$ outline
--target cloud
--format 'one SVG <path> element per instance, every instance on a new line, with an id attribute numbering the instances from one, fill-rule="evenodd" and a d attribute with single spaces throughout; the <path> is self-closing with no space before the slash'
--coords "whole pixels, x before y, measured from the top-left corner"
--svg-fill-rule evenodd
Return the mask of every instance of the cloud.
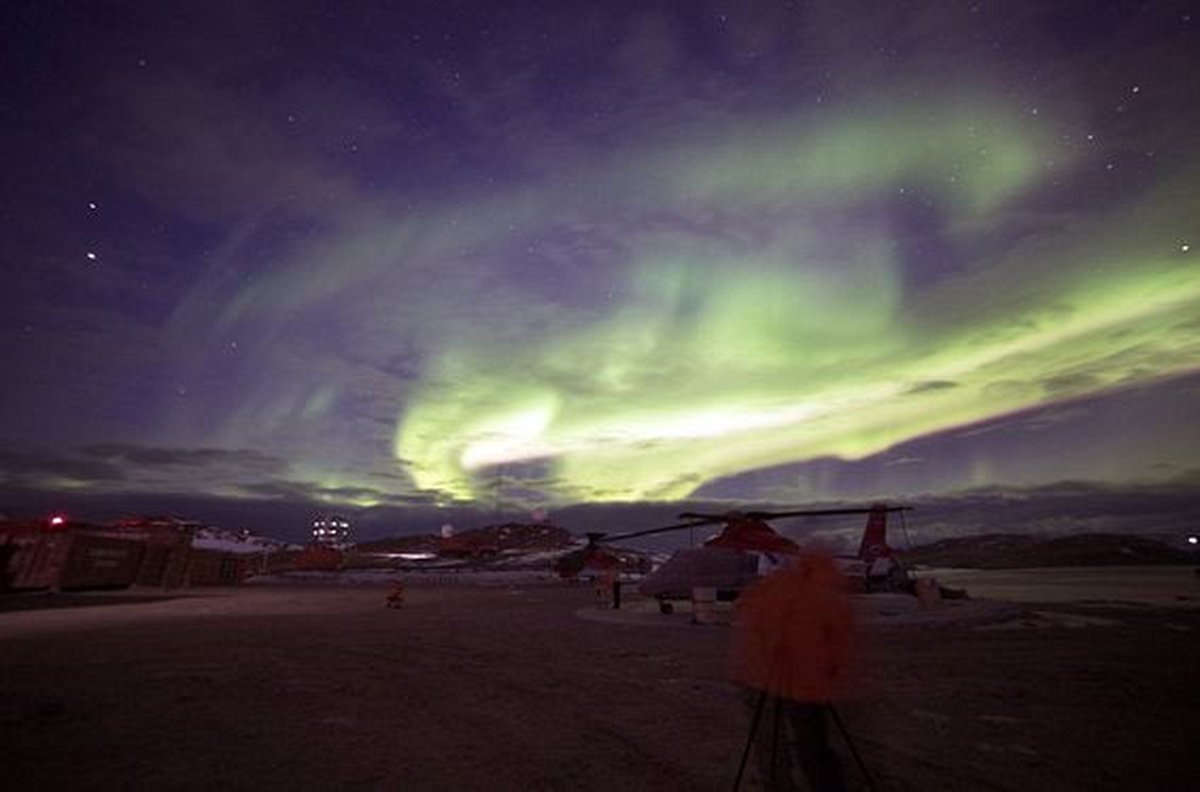
<path id="1" fill-rule="evenodd" d="M 229 495 L 237 492 L 260 496 L 306 498 L 316 493 L 300 488 L 289 488 L 279 483 L 291 466 L 285 459 L 250 449 L 173 448 L 125 443 L 104 443 L 85 446 L 68 453 L 50 454 L 34 450 L 0 455 L 0 472 L 7 486 L 62 495 L 118 496 L 124 492 L 133 496 L 175 494 L 189 491 Z"/>
<path id="2" fill-rule="evenodd" d="M 281 458 L 249 449 L 193 448 L 173 448 L 117 443 L 88 445 L 79 449 L 83 455 L 140 468 L 170 467 L 213 467 L 231 475 L 243 473 L 262 474 L 277 474 L 287 470 L 289 464 Z"/>
<path id="3" fill-rule="evenodd" d="M 934 391 L 940 391 L 955 388 L 959 386 L 956 382 L 941 380 L 935 380 L 931 381 L 921 382 L 912 386 L 908 391 L 909 394 L 919 394 Z"/>
<path id="4" fill-rule="evenodd" d="M 318 509 L 413 508 L 435 506 L 439 500 L 432 494 L 410 491 L 389 491 L 367 486 L 329 486 L 309 481 L 278 479 L 238 485 L 234 488 L 241 494 L 249 497 L 308 504 Z"/>
<path id="5" fill-rule="evenodd" d="M 1012 426 L 1003 420 L 998 422 L 990 422 L 979 425 L 960 431 L 955 431 L 954 436 L 961 438 L 972 438 L 1009 430 Z"/>
<path id="6" fill-rule="evenodd" d="M 1080 404 L 1039 411 L 1020 422 L 1021 428 L 1031 430 L 1040 430 L 1067 422 L 1084 420 L 1092 413 L 1087 407 Z"/>
<path id="7" fill-rule="evenodd" d="M 126 472 L 119 466 L 105 461 L 38 452 L 0 452 L 0 475 L 6 485 L 15 487 L 44 486 L 51 488 L 85 486 L 93 484 L 118 484 L 127 481 Z"/>
<path id="8" fill-rule="evenodd" d="M 926 461 L 919 457 L 909 456 L 900 456 L 884 461 L 882 464 L 886 467 L 901 465 L 917 464 Z"/>

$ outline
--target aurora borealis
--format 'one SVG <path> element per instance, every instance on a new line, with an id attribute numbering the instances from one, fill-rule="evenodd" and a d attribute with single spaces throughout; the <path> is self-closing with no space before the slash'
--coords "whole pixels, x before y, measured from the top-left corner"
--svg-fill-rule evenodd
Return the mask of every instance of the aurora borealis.
<path id="1" fill-rule="evenodd" d="M 233 11 L 122 10 L 119 5 L 51 12 L 26 4 L 7 87 L 22 115 L 4 190 L 6 487 L 19 493 L 199 493 L 231 501 L 277 499 L 362 507 L 497 504 L 517 511 L 574 504 L 695 499 L 770 502 L 944 494 L 968 487 L 1029 487 L 1070 480 L 1114 485 L 1194 479 L 1200 435 L 1190 409 L 1200 392 L 1200 147 L 1196 147 L 1198 26 L 1187 4 L 957 3 L 640 3 L 488 4 L 253 3 Z"/>
<path id="2" fill-rule="evenodd" d="M 1190 323 L 1200 297 L 1200 273 L 1180 241 L 1200 202 L 1169 185 L 1126 219 L 1099 217 L 1045 241 L 1056 249 L 1053 258 L 1026 259 L 1020 246 L 995 260 L 907 293 L 897 231 L 872 208 L 909 189 L 940 205 L 947 245 L 957 253 L 1005 231 L 1005 200 L 1036 189 L 1037 162 L 1071 158 L 1071 151 L 1040 147 L 1001 119 L 979 129 L 953 115 L 924 117 L 928 127 L 952 130 L 947 138 L 906 128 L 906 120 L 881 113 L 819 130 L 810 144 L 758 144 L 743 158 L 734 145 L 691 149 L 695 173 L 670 169 L 614 190 L 617 206 L 593 207 L 587 219 L 562 220 L 564 245 L 629 250 L 623 300 L 584 326 L 494 344 L 473 340 L 448 352 L 401 422 L 396 452 L 410 459 L 417 482 L 464 497 L 473 496 L 472 472 L 509 463 L 546 459 L 569 491 L 612 500 L 683 497 L 716 477 L 828 455 L 857 459 L 914 438 L 1021 410 L 1189 372 L 1200 358 L 1200 341 Z M 664 184 L 678 202 L 656 194 L 640 212 L 629 205 Z M 1158 251 L 1139 237 L 1161 224 Z M 882 130 L 860 140 L 862 128 Z"/>

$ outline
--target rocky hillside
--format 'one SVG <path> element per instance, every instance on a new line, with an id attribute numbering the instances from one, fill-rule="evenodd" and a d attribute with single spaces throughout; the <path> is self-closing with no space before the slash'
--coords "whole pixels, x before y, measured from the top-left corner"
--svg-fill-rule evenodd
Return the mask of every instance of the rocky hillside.
<path id="1" fill-rule="evenodd" d="M 1142 565 L 1161 564 L 1200 564 L 1200 554 L 1172 548 L 1158 541 L 1132 535 L 1091 533 L 1052 537 L 1012 534 L 991 534 L 948 539 L 899 552 L 901 559 L 908 565 L 993 569 L 1069 566 Z"/>

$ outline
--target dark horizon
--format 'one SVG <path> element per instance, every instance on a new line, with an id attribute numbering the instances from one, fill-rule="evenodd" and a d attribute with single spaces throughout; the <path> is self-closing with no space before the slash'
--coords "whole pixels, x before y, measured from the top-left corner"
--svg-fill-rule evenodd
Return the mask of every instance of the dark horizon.
<path id="1" fill-rule="evenodd" d="M 889 524 L 894 543 L 923 544 L 952 537 L 997 533 L 1056 535 L 1080 533 L 1119 533 L 1145 536 L 1180 545 L 1200 527 L 1200 476 L 1199 472 L 1173 482 L 1116 487 L 1082 482 L 1062 482 L 1030 488 L 981 488 L 940 495 L 924 494 L 909 498 L 763 503 L 735 503 L 727 501 L 690 501 L 678 503 L 571 504 L 536 515 L 518 509 L 460 506 L 415 508 L 394 506 L 340 507 L 328 503 L 231 500 L 194 495 L 48 497 L 44 492 L 8 493 L 0 505 L 0 516 L 9 519 L 41 519 L 51 514 L 66 514 L 71 520 L 101 524 L 130 516 L 176 516 L 228 531 L 246 529 L 262 537 L 297 543 L 310 541 L 312 520 L 320 514 L 341 514 L 351 521 L 354 541 L 363 542 L 392 537 L 435 533 L 447 523 L 462 531 L 505 522 L 532 522 L 540 518 L 580 536 L 590 531 L 614 533 L 676 523 L 679 512 L 867 506 L 877 501 L 914 507 L 902 518 L 894 516 Z M 863 518 L 849 516 L 833 518 L 793 518 L 776 521 L 775 528 L 792 537 L 825 537 L 834 543 L 859 536 Z M 678 547 L 688 539 L 685 531 L 679 535 L 639 539 L 637 543 L 656 550 Z"/>

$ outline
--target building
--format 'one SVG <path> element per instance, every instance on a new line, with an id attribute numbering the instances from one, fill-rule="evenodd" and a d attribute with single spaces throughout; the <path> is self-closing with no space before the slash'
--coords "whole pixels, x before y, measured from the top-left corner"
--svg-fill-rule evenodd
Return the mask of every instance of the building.
<path id="1" fill-rule="evenodd" d="M 337 549 L 349 547 L 352 543 L 350 536 L 350 523 L 346 518 L 339 515 L 320 515 L 313 522 L 312 534 L 314 543 Z"/>

